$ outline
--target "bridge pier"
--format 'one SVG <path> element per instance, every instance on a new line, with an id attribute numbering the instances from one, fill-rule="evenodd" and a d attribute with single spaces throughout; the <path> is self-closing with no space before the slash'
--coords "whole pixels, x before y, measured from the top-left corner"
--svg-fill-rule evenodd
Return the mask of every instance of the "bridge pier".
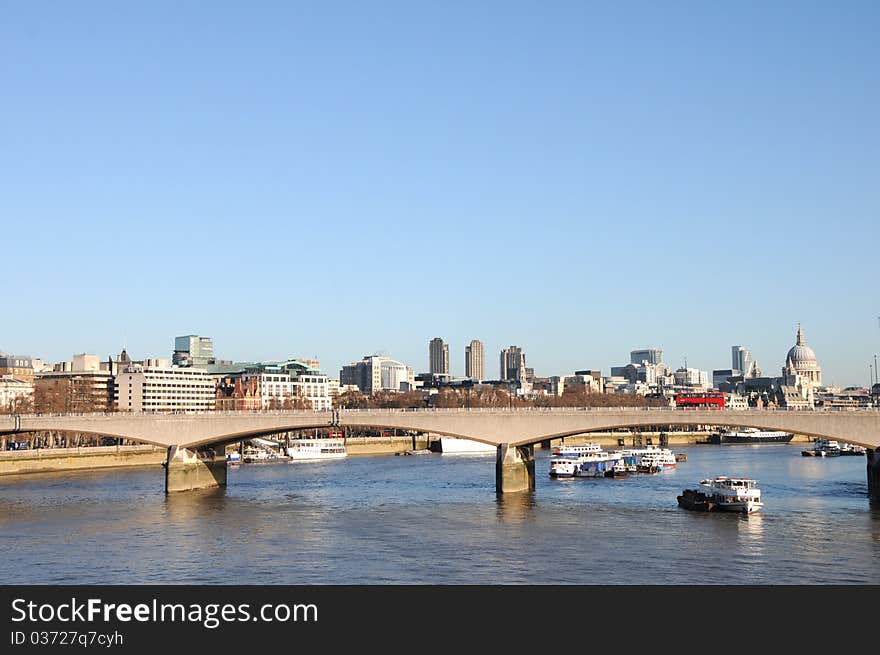
<path id="1" fill-rule="evenodd" d="M 506 443 L 498 444 L 496 459 L 496 493 L 509 493 L 527 491 L 533 491 L 535 487 L 535 472 L 534 445 L 522 446 L 514 446 Z"/>
<path id="2" fill-rule="evenodd" d="M 880 448 L 874 449 L 866 449 L 867 461 L 867 475 L 868 491 L 871 502 L 880 504 Z"/>
<path id="3" fill-rule="evenodd" d="M 227 481 L 227 466 L 224 452 L 217 454 L 214 448 L 209 447 L 205 448 L 189 449 L 176 446 L 168 447 L 165 465 L 165 489 L 166 493 L 186 491 L 219 486 L 225 486 Z"/>

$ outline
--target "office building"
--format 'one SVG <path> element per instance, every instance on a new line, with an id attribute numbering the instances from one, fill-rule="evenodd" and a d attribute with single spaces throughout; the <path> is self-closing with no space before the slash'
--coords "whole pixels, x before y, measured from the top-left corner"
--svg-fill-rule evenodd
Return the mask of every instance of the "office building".
<path id="1" fill-rule="evenodd" d="M 753 357 L 751 351 L 742 346 L 731 346 L 732 357 L 731 360 L 731 369 L 739 372 L 744 375 L 749 375 L 751 370 Z"/>
<path id="2" fill-rule="evenodd" d="M 480 381 L 484 379 L 484 347 L 482 342 L 478 340 L 472 340 L 469 345 L 465 347 L 465 376 L 473 380 Z"/>
<path id="3" fill-rule="evenodd" d="M 370 395 L 379 391 L 409 391 L 414 388 L 415 376 L 411 368 L 400 362 L 385 356 L 375 355 L 365 357 L 359 362 L 355 362 L 342 368 L 340 372 L 340 387 L 355 386 L 363 393 Z"/>
<path id="4" fill-rule="evenodd" d="M 82 353 L 73 355 L 71 360 L 54 364 L 51 370 L 45 370 L 35 374 L 34 385 L 34 403 L 36 411 L 61 413 L 70 412 L 101 412 L 112 411 L 114 407 L 114 385 L 110 362 L 104 362 L 96 355 Z"/>
<path id="5" fill-rule="evenodd" d="M 205 368 L 209 365 L 215 363 L 212 338 L 193 335 L 182 336 L 176 337 L 172 362 L 174 366 Z"/>
<path id="6" fill-rule="evenodd" d="M 663 353 L 662 349 L 654 348 L 645 348 L 631 351 L 631 363 L 637 366 L 645 362 L 652 365 L 663 364 Z"/>
<path id="7" fill-rule="evenodd" d="M 213 410 L 215 406 L 215 383 L 206 369 L 193 367 L 150 366 L 132 363 L 117 376 L 115 383 L 116 404 L 118 411 L 145 412 L 192 412 Z"/>

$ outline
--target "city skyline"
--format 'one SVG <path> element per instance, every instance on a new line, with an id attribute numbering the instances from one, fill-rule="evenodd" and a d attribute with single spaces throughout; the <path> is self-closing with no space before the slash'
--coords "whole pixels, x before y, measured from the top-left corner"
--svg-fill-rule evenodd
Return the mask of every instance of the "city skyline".
<path id="1" fill-rule="evenodd" d="M 710 376 L 714 370 L 722 370 L 730 366 L 730 352 L 746 347 L 741 344 L 728 347 L 727 361 L 720 357 L 718 363 L 707 366 L 698 365 L 685 359 L 680 362 L 668 361 L 662 353 L 664 349 L 652 343 L 652 345 L 633 348 L 619 356 L 617 363 L 595 368 L 605 376 L 611 375 L 611 368 L 619 366 L 626 359 L 632 360 L 636 353 L 655 351 L 659 353 L 665 365 L 671 370 L 682 368 L 696 369 L 708 372 Z M 448 355 L 451 344 L 440 336 L 429 340 L 429 357 L 423 370 L 415 359 L 411 360 L 395 355 L 395 351 L 363 353 L 362 357 L 380 356 L 389 357 L 412 367 L 415 374 L 431 373 L 430 358 L 431 346 L 438 343 L 441 355 L 449 363 L 450 375 L 455 378 L 466 378 L 464 363 L 460 372 L 456 372 Z M 215 341 L 213 337 L 194 333 L 184 337 L 170 337 L 172 354 L 160 352 L 156 353 L 142 353 L 137 350 L 129 352 L 145 358 L 154 358 L 167 360 L 170 364 L 182 339 L 195 339 L 209 344 L 209 349 Z M 291 358 L 309 359 L 313 354 L 298 351 L 285 353 L 264 358 L 253 358 L 230 356 L 221 352 L 216 356 L 217 360 L 240 362 L 261 362 L 265 363 L 281 361 Z M 30 353 L 8 351 L 0 347 L 0 354 L 35 357 L 41 359 L 47 364 L 69 361 L 71 356 L 77 356 L 81 353 L 97 357 L 99 361 L 106 361 L 107 357 L 115 358 L 119 351 L 101 355 L 101 353 L 78 350 L 58 358 L 48 358 Z M 323 363 L 333 361 L 333 357 L 325 357 L 317 352 L 316 357 L 321 361 L 321 371 L 332 378 L 340 376 L 342 368 L 355 362 L 357 358 L 351 357 L 338 367 Z M 590 363 L 571 363 L 568 367 L 555 370 L 539 370 L 532 366 L 537 377 L 545 377 L 570 374 L 577 370 L 590 368 Z M 865 382 L 841 383 L 828 378 L 825 385 L 844 388 L 850 386 L 869 387 L 868 378 Z M 782 363 L 778 369 L 761 366 L 763 376 L 780 377 L 786 363 L 784 355 Z M 467 345 L 479 343 L 483 350 L 482 354 L 485 358 L 485 344 L 482 340 L 472 339 Z M 511 346 L 504 346 L 498 350 L 503 362 L 505 354 Z M 758 363 L 751 350 L 746 349 L 752 363 Z M 796 341 L 797 337 L 784 347 L 786 352 Z M 798 323 L 797 332 L 802 336 L 804 331 L 802 326 Z M 491 375 L 484 375 L 483 379 L 501 379 Z M 820 351 L 819 356 L 824 365 L 825 357 Z M 529 349 L 521 347 L 523 354 Z M 465 345 L 461 350 L 467 355 Z"/>
<path id="2" fill-rule="evenodd" d="M 657 346 L 671 367 L 727 368 L 732 344 L 745 344 L 767 375 L 779 375 L 798 322 L 821 360 L 825 383 L 866 386 L 880 342 L 875 284 L 880 205 L 875 189 L 880 153 L 875 107 L 880 103 L 878 4 L 784 6 L 633 3 L 624 7 L 561 2 L 551 8 L 516 2 L 463 7 L 390 5 L 298 8 L 268 1 L 258 13 L 245 6 L 183 7 L 162 1 L 117 12 L 98 5 L 56 7 L 49 18 L 38 5 L 8 7 L 0 32 L 5 91 L 0 211 L 6 231 L 3 351 L 60 361 L 79 351 L 106 356 L 126 345 L 141 356 L 170 357 L 169 337 L 189 333 L 212 335 L 219 358 L 261 361 L 293 355 L 318 356 L 329 373 L 366 354 L 383 353 L 421 369 L 432 332 L 449 343 L 451 372 L 463 376 L 461 351 L 478 334 L 491 369 L 502 347 L 520 344 L 538 376 L 624 364 L 631 349 Z"/>

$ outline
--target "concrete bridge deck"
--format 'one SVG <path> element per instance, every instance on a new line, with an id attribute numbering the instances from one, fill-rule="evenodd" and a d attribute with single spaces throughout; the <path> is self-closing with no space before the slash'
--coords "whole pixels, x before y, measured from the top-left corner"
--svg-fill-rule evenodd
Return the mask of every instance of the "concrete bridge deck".
<path id="1" fill-rule="evenodd" d="M 42 431 L 72 431 L 117 437 L 168 448 L 168 471 L 176 461 L 198 464 L 208 460 L 198 455 L 210 451 L 210 447 L 258 436 L 290 430 L 319 428 L 331 426 L 414 430 L 470 439 L 497 446 L 496 470 L 499 491 L 515 490 L 519 487 L 534 488 L 533 465 L 533 444 L 550 439 L 599 430 L 676 425 L 709 425 L 762 428 L 829 438 L 863 446 L 869 449 L 869 469 L 876 468 L 880 443 L 880 409 L 843 410 L 726 410 L 653 408 L 520 408 L 335 410 L 323 412 L 296 411 L 212 412 L 179 414 L 119 413 L 74 415 L 28 415 L 0 417 L 0 434 Z M 522 478 L 521 469 L 530 463 L 532 468 L 531 479 L 506 485 L 503 481 Z M 880 494 L 880 482 L 875 485 L 869 471 L 869 485 Z M 225 462 L 222 477 L 225 482 Z"/>

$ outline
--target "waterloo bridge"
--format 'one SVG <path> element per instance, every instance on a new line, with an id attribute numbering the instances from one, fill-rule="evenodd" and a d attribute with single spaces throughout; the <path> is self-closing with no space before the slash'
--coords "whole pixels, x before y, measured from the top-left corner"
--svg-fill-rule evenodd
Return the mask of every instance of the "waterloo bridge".
<path id="1" fill-rule="evenodd" d="M 182 491 L 226 484 L 225 444 L 286 431 L 335 427 L 401 429 L 469 439 L 496 446 L 496 488 L 499 493 L 527 491 L 535 489 L 534 445 L 551 439 L 617 428 L 703 425 L 760 428 L 833 439 L 867 448 L 867 485 L 872 499 L 880 502 L 880 409 L 781 410 L 777 409 L 730 410 L 651 408 L 376 409 L 367 410 L 215 412 L 171 414 L 163 413 L 122 413 L 67 415 L 17 415 L 0 417 L 0 435 L 50 431 L 80 432 L 119 438 L 167 448 L 165 475 L 166 492 Z"/>

